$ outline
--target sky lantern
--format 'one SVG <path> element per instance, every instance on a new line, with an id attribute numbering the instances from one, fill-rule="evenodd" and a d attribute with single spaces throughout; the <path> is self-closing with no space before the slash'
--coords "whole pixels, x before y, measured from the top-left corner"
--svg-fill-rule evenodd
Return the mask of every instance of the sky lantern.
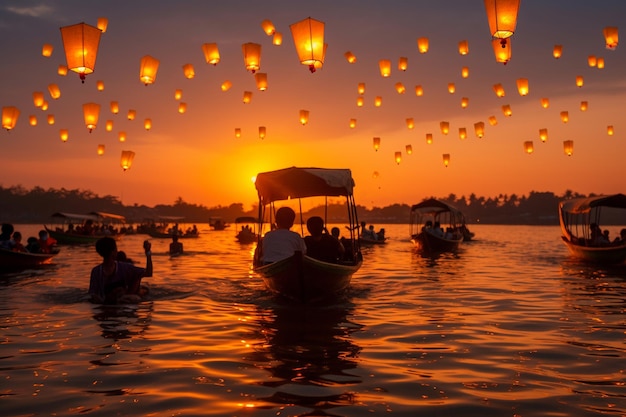
<path id="1" fill-rule="evenodd" d="M 378 150 L 380 147 L 381 140 L 380 137 L 373 137 L 373 147 L 375 151 L 379 151 Z"/>
<path id="2" fill-rule="evenodd" d="M 120 113 L 119 112 L 119 103 L 116 101 L 111 101 L 110 103 L 110 107 L 111 113 L 116 114 Z"/>
<path id="3" fill-rule="evenodd" d="M 68 67 L 65 65 L 61 64 L 58 66 L 57 73 L 58 75 L 62 76 L 66 76 L 68 72 Z"/>
<path id="4" fill-rule="evenodd" d="M 242 49 L 244 62 L 246 70 L 250 70 L 253 74 L 260 69 L 261 49 L 261 45 L 256 43 L 249 42 L 242 45 Z"/>
<path id="5" fill-rule="evenodd" d="M 484 122 L 478 122 L 474 123 L 474 128 L 475 134 L 478 138 L 482 138 L 484 135 Z"/>
<path id="6" fill-rule="evenodd" d="M 540 139 L 544 144 L 548 139 L 548 129 L 546 128 L 543 128 L 539 129 L 539 135 Z"/>
<path id="7" fill-rule="evenodd" d="M 360 96 L 358 97 L 357 98 L 357 107 L 363 107 L 364 103 L 364 98 Z"/>
<path id="8" fill-rule="evenodd" d="M 503 45 L 499 39 L 492 40 L 492 45 L 495 57 L 497 62 L 506 65 L 512 57 L 511 41 L 509 40 Z"/>
<path id="9" fill-rule="evenodd" d="M 365 92 L 365 83 L 358 83 L 358 87 L 357 88 L 358 94 L 364 94 Z"/>
<path id="10" fill-rule="evenodd" d="M 48 85 L 48 90 L 51 97 L 51 98 L 56 100 L 56 99 L 60 98 L 61 94 L 60 90 L 57 84 L 56 84 L 53 83 Z"/>
<path id="11" fill-rule="evenodd" d="M 516 80 L 518 91 L 521 97 L 522 96 L 526 96 L 529 92 L 529 83 L 527 78 L 520 78 Z"/>
<path id="12" fill-rule="evenodd" d="M 376 96 L 374 102 L 375 107 L 381 107 L 382 105 L 382 96 Z"/>
<path id="13" fill-rule="evenodd" d="M 387 78 L 385 77 L 389 77 L 391 74 L 391 61 L 387 59 L 383 59 L 379 60 L 379 67 L 381 76 Z"/>
<path id="14" fill-rule="evenodd" d="M 83 109 L 84 119 L 86 126 L 90 133 L 95 129 L 98 121 L 100 109 L 100 105 L 96 103 L 90 103 L 92 102 L 83 104 Z"/>
<path id="15" fill-rule="evenodd" d="M 258 90 L 263 91 L 267 90 L 268 85 L 267 74 L 265 73 L 258 73 L 254 74 L 256 85 L 258 89 Z"/>
<path id="16" fill-rule="evenodd" d="M 49 105 L 47 101 L 45 99 L 41 106 L 41 110 L 44 111 L 46 111 L 47 110 Z"/>
<path id="17" fill-rule="evenodd" d="M 220 61 L 220 55 L 218 47 L 216 43 L 206 43 L 202 45 L 202 49 L 204 54 L 206 63 L 208 64 L 217 65 Z"/>
<path id="18" fill-rule="evenodd" d="M 605 64 L 604 58 L 598 57 L 596 67 L 599 69 L 603 69 L 604 67 L 604 62 Z"/>
<path id="19" fill-rule="evenodd" d="M 467 55 L 469 52 L 469 45 L 467 40 L 463 40 L 459 42 L 458 46 L 458 50 L 460 55 Z"/>
<path id="20" fill-rule="evenodd" d="M 402 71 L 406 71 L 408 67 L 408 58 L 406 57 L 400 57 L 399 60 L 398 65 L 398 69 Z"/>
<path id="21" fill-rule="evenodd" d="M 469 76 L 469 68 L 465 66 L 461 68 L 461 74 L 462 78 L 468 78 Z"/>
<path id="22" fill-rule="evenodd" d="M 121 166 L 125 172 L 127 170 L 131 167 L 135 154 L 135 152 L 126 150 L 122 150 L 121 155 Z"/>
<path id="23" fill-rule="evenodd" d="M 49 125 L 54 125 L 55 121 L 55 118 L 53 114 L 48 114 L 47 117 L 47 121 Z"/>
<path id="24" fill-rule="evenodd" d="M 449 132 L 449 122 L 445 121 L 441 121 L 440 124 L 440 129 L 442 134 L 447 135 Z"/>
<path id="25" fill-rule="evenodd" d="M 407 118 L 406 120 L 406 124 L 408 129 L 413 129 L 415 125 L 414 124 L 414 119 L 412 118 Z"/>
<path id="26" fill-rule="evenodd" d="M 617 48 L 618 44 L 618 29 L 619 28 L 615 27 L 608 26 L 603 29 L 603 34 L 605 39 L 606 49 L 614 50 Z"/>
<path id="27" fill-rule="evenodd" d="M 105 33 L 107 29 L 108 25 L 108 19 L 105 17 L 99 17 L 97 20 L 97 28 L 101 30 L 102 33 Z"/>
<path id="28" fill-rule="evenodd" d="M 417 39 L 417 45 L 419 53 L 424 54 L 428 52 L 429 46 L 429 39 L 426 37 L 421 37 Z"/>
<path id="29" fill-rule="evenodd" d="M 455 93 L 456 89 L 455 84 L 453 83 L 448 83 L 448 92 L 451 94 Z"/>
<path id="30" fill-rule="evenodd" d="M 567 123 L 569 120 L 569 118 L 568 111 L 561 111 L 560 113 L 560 117 L 563 123 Z"/>
<path id="31" fill-rule="evenodd" d="M 402 155 L 400 151 L 396 151 L 394 156 L 395 160 L 395 162 L 399 165 L 402 159 Z"/>
<path id="32" fill-rule="evenodd" d="M 467 97 L 462 97 L 461 102 L 461 107 L 463 108 L 467 108 L 469 104 L 469 98 Z"/>
<path id="33" fill-rule="evenodd" d="M 118 141 L 122 143 L 126 141 L 127 137 L 127 133 L 124 131 L 119 131 L 118 134 Z"/>
<path id="34" fill-rule="evenodd" d="M 193 79 L 195 76 L 195 71 L 193 65 L 190 63 L 188 63 L 182 66 L 184 77 L 188 79 Z"/>
<path id="35" fill-rule="evenodd" d="M 178 106 L 178 110 L 179 114 L 184 114 L 186 112 L 187 108 L 187 103 L 183 102 L 180 102 Z"/>
<path id="36" fill-rule="evenodd" d="M 54 48 L 53 45 L 47 43 L 43 45 L 42 50 L 42 56 L 46 57 L 50 57 L 52 54 Z"/>
<path id="37" fill-rule="evenodd" d="M 67 142 L 67 141 L 69 138 L 69 133 L 68 129 L 60 129 L 59 134 L 60 134 L 60 138 L 62 142 Z"/>
<path id="38" fill-rule="evenodd" d="M 581 87 L 583 86 L 584 82 L 583 76 L 579 75 L 577 76 L 576 77 L 576 86 L 580 88 Z"/>
<path id="39" fill-rule="evenodd" d="M 160 61 L 157 59 L 149 55 L 145 55 L 140 62 L 140 79 L 146 86 L 155 82 L 157 74 Z"/>
<path id="40" fill-rule="evenodd" d="M 235 136 L 236 138 L 240 138 L 241 136 L 241 128 L 235 128 Z"/>
<path id="41" fill-rule="evenodd" d="M 96 83 L 96 87 L 97 91 L 104 91 L 104 82 L 102 80 L 98 80 Z"/>
<path id="42" fill-rule="evenodd" d="M 589 55 L 587 60 L 589 67 L 596 67 L 597 65 L 597 59 L 595 55 Z"/>
<path id="43" fill-rule="evenodd" d="M 348 51 L 344 53 L 344 56 L 348 62 L 348 63 L 352 64 L 356 62 L 356 57 L 352 52 Z"/>
<path id="44" fill-rule="evenodd" d="M 484 0 L 489 26 L 490 33 L 493 39 L 497 41 L 501 44 L 503 49 L 507 44 L 507 39 L 514 34 L 516 26 L 520 0 Z"/>
<path id="45" fill-rule="evenodd" d="M 106 120 L 105 126 L 105 130 L 108 132 L 112 131 L 114 125 L 113 120 Z"/>
<path id="46" fill-rule="evenodd" d="M 182 89 L 176 89 L 174 95 L 174 99 L 176 100 L 180 100 L 182 97 Z"/>
<path id="47" fill-rule="evenodd" d="M 101 156 L 104 155 L 105 151 L 105 145 L 103 144 L 98 144 L 97 149 L 97 155 Z"/>
<path id="48" fill-rule="evenodd" d="M 503 105 L 502 108 L 503 114 L 508 117 L 512 115 L 512 111 L 511 106 L 507 104 L 508 105 Z"/>
<path id="49" fill-rule="evenodd" d="M 99 28 L 83 23 L 62 27 L 60 29 L 66 57 L 67 68 L 72 71 L 78 73 L 80 78 L 83 83 L 87 74 L 94 73 L 95 65 L 100 39 L 102 32 Z"/>
<path id="50" fill-rule="evenodd" d="M 467 138 L 467 129 L 464 127 L 460 127 L 459 130 L 459 137 L 462 141 L 463 140 Z"/>
<path id="51" fill-rule="evenodd" d="M 525 141 L 523 147 L 524 145 L 524 151 L 528 154 L 532 154 L 534 150 L 533 143 L 533 141 Z"/>
<path id="52" fill-rule="evenodd" d="M 221 90 L 224 92 L 228 91 L 232 86 L 232 82 L 228 80 L 225 80 L 221 85 Z"/>
<path id="53" fill-rule="evenodd" d="M 349 122 L 349 126 L 350 128 L 354 128 L 356 127 L 357 119 L 353 118 L 351 118 Z"/>
<path id="54" fill-rule="evenodd" d="M 39 108 L 43 106 L 44 100 L 44 93 L 42 92 L 33 92 L 33 102 L 35 106 L 35 107 Z"/>
<path id="55" fill-rule="evenodd" d="M 405 149 L 407 154 L 410 155 L 411 155 L 413 151 L 412 150 L 412 146 L 413 145 L 410 144 L 406 145 Z"/>
<path id="56" fill-rule="evenodd" d="M 493 116 L 489 116 L 488 121 L 488 123 L 492 126 L 494 126 L 498 124 L 497 119 L 496 117 L 492 115 Z"/>
<path id="57" fill-rule="evenodd" d="M 445 153 L 447 154 L 443 154 L 443 162 L 445 167 L 447 168 L 450 162 L 450 154 L 449 154 Z"/>
<path id="58" fill-rule="evenodd" d="M 399 95 L 400 94 L 404 94 L 406 90 L 405 86 L 400 82 L 398 82 L 395 84 L 395 88 Z"/>
<path id="59" fill-rule="evenodd" d="M 259 137 L 260 139 L 264 139 L 266 136 L 266 127 L 264 126 L 259 126 L 258 130 L 259 132 Z"/>
<path id="60" fill-rule="evenodd" d="M 608 125 L 607 128 L 607 133 L 609 136 L 613 136 L 614 134 L 614 129 L 613 125 Z"/>
<path id="61" fill-rule="evenodd" d="M 37 124 L 37 119 L 35 115 L 30 115 L 29 118 L 29 124 L 32 126 L 36 126 Z"/>
<path id="62" fill-rule="evenodd" d="M 272 41 L 273 45 L 278 46 L 282 45 L 282 42 L 283 36 L 281 32 L 276 32 L 273 34 L 273 38 Z"/>
<path id="63" fill-rule="evenodd" d="M 326 46 L 324 42 L 324 23 L 309 17 L 291 25 L 290 26 L 293 40 L 299 60 L 304 65 L 308 65 L 311 72 L 312 73 L 323 65 Z"/>
<path id="64" fill-rule="evenodd" d="M 549 99 L 547 98 L 541 98 L 540 102 L 542 107 L 544 108 L 548 108 L 549 106 Z"/>
<path id="65" fill-rule="evenodd" d="M 149 131 L 152 127 L 152 120 L 150 118 L 146 118 L 144 121 L 144 127 L 146 131 Z"/>
<path id="66" fill-rule="evenodd" d="M 505 96 L 505 91 L 503 86 L 499 83 L 498 83 L 493 86 L 493 88 L 496 95 L 496 96 L 500 98 Z"/>
<path id="67" fill-rule="evenodd" d="M 588 108 L 588 102 L 586 101 L 581 101 L 580 106 L 580 110 L 582 111 L 586 111 Z"/>
<path id="68" fill-rule="evenodd" d="M 263 30 L 266 34 L 268 36 L 272 36 L 275 32 L 275 26 L 270 20 L 266 19 L 261 22 L 261 26 Z"/>
<path id="69" fill-rule="evenodd" d="M 559 59 L 562 55 L 563 46 L 558 44 L 553 46 L 553 56 L 555 59 Z"/>
<path id="70" fill-rule="evenodd" d="M 303 109 L 299 111 L 299 118 L 300 122 L 303 126 L 307 124 L 309 120 L 309 111 L 307 110 L 303 110 Z"/>
<path id="71" fill-rule="evenodd" d="M 573 152 L 573 147 L 574 145 L 573 140 L 565 140 L 564 142 L 563 140 L 564 152 L 567 156 L 572 156 Z"/>
<path id="72" fill-rule="evenodd" d="M 133 120 L 135 119 L 136 115 L 136 110 L 132 109 L 129 109 L 127 115 L 127 119 L 132 121 Z"/>
<path id="73" fill-rule="evenodd" d="M 243 94 L 243 102 L 244 104 L 248 104 L 251 102 L 252 96 L 252 92 L 248 91 L 244 91 Z"/>
<path id="74" fill-rule="evenodd" d="M 424 92 L 423 87 L 421 85 L 417 85 L 415 88 L 416 97 L 417 96 L 423 96 Z"/>
<path id="75" fill-rule="evenodd" d="M 433 135 L 430 133 L 426 133 L 426 143 L 428 144 L 432 144 L 433 142 Z"/>

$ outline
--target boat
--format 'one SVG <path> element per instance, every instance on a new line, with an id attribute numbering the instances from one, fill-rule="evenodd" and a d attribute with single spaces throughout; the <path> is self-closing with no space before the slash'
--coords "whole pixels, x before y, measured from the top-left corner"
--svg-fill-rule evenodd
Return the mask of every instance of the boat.
<path id="1" fill-rule="evenodd" d="M 144 221 L 137 229 L 138 233 L 148 234 L 150 237 L 171 239 L 175 234 L 179 239 L 184 238 L 199 238 L 199 233 L 196 227 L 184 229 L 179 227 L 179 223 L 183 223 L 184 217 L 176 216 L 158 216 L 158 217 Z"/>
<path id="2" fill-rule="evenodd" d="M 236 231 L 235 239 L 240 243 L 245 244 L 253 243 L 257 241 L 259 236 L 257 232 L 257 225 L 259 222 L 257 218 L 249 216 L 243 216 L 235 219 Z"/>
<path id="3" fill-rule="evenodd" d="M 19 252 L 3 248 L 0 248 L 0 271 L 6 271 L 40 266 L 51 263 L 52 259 L 60 252 L 57 250 L 51 253 L 41 253 Z"/>
<path id="4" fill-rule="evenodd" d="M 219 231 L 224 230 L 229 227 L 231 226 L 219 218 L 211 218 L 213 219 L 209 219 L 209 226 L 214 230 Z"/>
<path id="5" fill-rule="evenodd" d="M 125 223 L 124 216 L 101 212 L 93 212 L 85 214 L 81 214 L 64 212 L 56 212 L 51 215 L 52 221 L 50 226 L 44 225 L 45 230 L 48 232 L 49 236 L 55 239 L 60 244 L 92 244 L 102 237 L 109 236 L 118 239 L 123 235 L 112 224 L 121 224 Z"/>
<path id="6" fill-rule="evenodd" d="M 360 236 L 360 241 L 361 245 L 383 245 L 387 243 L 388 239 L 386 236 L 384 239 L 374 239 L 366 237 Z"/>
<path id="7" fill-rule="evenodd" d="M 302 214 L 302 200 L 309 202 L 323 202 L 324 208 L 328 207 L 328 198 L 344 198 L 347 211 L 344 221 L 350 236 L 342 239 L 346 252 L 344 259 L 337 263 L 324 262 L 298 252 L 287 259 L 264 265 L 256 251 L 253 263 L 255 273 L 262 278 L 267 288 L 274 293 L 289 299 L 304 303 L 331 299 L 345 293 L 350 284 L 352 276 L 362 266 L 362 258 L 359 241 L 359 226 L 353 192 L 354 183 L 350 169 L 336 169 L 291 167 L 279 170 L 261 173 L 257 175 L 255 184 L 259 198 L 259 235 L 263 234 L 264 226 L 269 228 L 272 223 L 272 218 L 276 210 L 275 203 L 297 199 L 300 213 L 300 231 L 304 234 L 304 220 Z"/>
<path id="8" fill-rule="evenodd" d="M 423 252 L 434 254 L 444 252 L 452 252 L 457 250 L 464 239 L 461 229 L 464 224 L 464 216 L 458 209 L 442 201 L 432 198 L 411 206 L 410 217 L 410 233 L 411 239 L 416 246 Z"/>
<path id="9" fill-rule="evenodd" d="M 597 235 L 600 230 L 600 225 L 610 217 L 613 223 L 626 225 L 626 194 L 614 194 L 564 200 L 559 203 L 559 217 L 562 234 L 561 238 L 573 256 L 585 261 L 606 264 L 623 263 L 626 259 L 626 229 L 621 230 L 620 237 L 612 242 L 604 239 Z"/>

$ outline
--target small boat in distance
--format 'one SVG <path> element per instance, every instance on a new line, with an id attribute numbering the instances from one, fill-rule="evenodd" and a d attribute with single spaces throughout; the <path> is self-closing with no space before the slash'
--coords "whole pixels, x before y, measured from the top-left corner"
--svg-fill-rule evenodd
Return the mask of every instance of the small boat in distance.
<path id="1" fill-rule="evenodd" d="M 55 256 L 59 253 L 58 249 L 51 253 L 40 253 L 20 252 L 2 248 L 0 248 L 0 272 L 10 271 L 50 264 L 54 256 Z"/>
<path id="2" fill-rule="evenodd" d="M 246 244 L 253 243 L 257 241 L 259 236 L 256 230 L 259 223 L 258 219 L 254 217 L 248 216 L 243 216 L 235 219 L 236 239 L 239 243 Z"/>
<path id="3" fill-rule="evenodd" d="M 456 251 L 461 243 L 464 239 L 462 228 L 464 225 L 464 216 L 458 209 L 442 201 L 431 198 L 414 205 L 411 207 L 410 216 L 410 233 L 411 239 L 418 249 L 425 253 L 432 254 L 444 252 Z"/>
<path id="4" fill-rule="evenodd" d="M 50 237 L 56 239 L 59 244 L 93 244 L 100 238 L 106 236 L 110 236 L 116 239 L 120 238 L 122 235 L 114 225 L 121 225 L 125 224 L 125 220 L 124 216 L 109 213 L 99 212 L 93 212 L 85 214 L 80 214 L 64 212 L 56 212 L 51 215 L 52 219 L 51 226 L 43 225 Z"/>
<path id="5" fill-rule="evenodd" d="M 302 198 L 314 203 L 319 202 L 327 209 L 329 198 L 344 198 L 347 212 L 343 220 L 350 236 L 342 239 L 345 249 L 345 257 L 336 263 L 325 262 L 297 252 L 289 258 L 264 265 L 257 250 L 254 257 L 254 270 L 263 280 L 269 290 L 284 297 L 300 302 L 311 302 L 331 299 L 344 293 L 350 285 L 351 277 L 363 265 L 359 242 L 359 226 L 353 192 L 354 182 L 349 169 L 302 168 L 292 167 L 275 171 L 261 173 L 257 175 L 255 184 L 259 197 L 259 216 L 260 222 L 259 235 L 263 235 L 263 226 L 269 226 L 277 209 L 274 203 L 289 200 L 298 200 L 299 213 L 301 236 L 304 232 L 304 220 L 302 214 Z"/>
<path id="6" fill-rule="evenodd" d="M 611 216 L 614 224 L 617 218 L 617 224 L 626 225 L 626 194 L 614 194 L 583 198 L 569 199 L 559 203 L 559 217 L 562 234 L 562 240 L 572 255 L 585 261 L 607 264 L 623 263 L 626 259 L 626 229 L 621 229 L 620 236 L 612 241 L 602 235 L 601 224 Z"/>
<path id="7" fill-rule="evenodd" d="M 209 220 L 209 225 L 213 230 L 218 231 L 224 230 L 229 227 L 231 226 L 219 218 L 213 218 Z"/>

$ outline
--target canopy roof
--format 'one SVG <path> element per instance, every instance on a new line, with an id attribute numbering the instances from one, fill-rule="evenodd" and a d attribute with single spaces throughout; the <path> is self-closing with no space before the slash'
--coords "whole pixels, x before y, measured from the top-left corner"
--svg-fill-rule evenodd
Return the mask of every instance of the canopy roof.
<path id="1" fill-rule="evenodd" d="M 275 201 L 316 196 L 350 196 L 353 192 L 354 182 L 349 169 L 300 168 L 296 167 L 292 167 L 274 171 L 257 174 L 255 185 L 259 195 L 259 199 L 262 204 L 267 204 Z"/>
<path id="2" fill-rule="evenodd" d="M 461 212 L 453 206 L 439 200 L 431 198 L 420 203 L 416 204 L 411 207 L 411 212 L 414 213 L 418 212 L 424 214 L 430 214 L 434 215 L 438 213 L 447 212 L 451 212 L 455 215 L 462 216 Z"/>
<path id="3" fill-rule="evenodd" d="M 87 214 L 98 216 L 101 219 L 103 219 L 121 222 L 125 222 L 125 220 L 126 220 L 124 216 L 110 213 L 102 212 L 91 212 Z"/>
<path id="4" fill-rule="evenodd" d="M 54 218 L 59 218 L 63 219 L 67 221 L 87 221 L 85 220 L 99 221 L 99 216 L 92 214 L 79 214 L 64 212 L 55 212 L 50 216 Z"/>
<path id="5" fill-rule="evenodd" d="M 560 211 L 573 214 L 577 214 L 588 213 L 592 208 L 599 207 L 626 208 L 626 195 L 622 194 L 616 194 L 612 195 L 607 195 L 583 198 L 572 199 L 560 202 Z"/>

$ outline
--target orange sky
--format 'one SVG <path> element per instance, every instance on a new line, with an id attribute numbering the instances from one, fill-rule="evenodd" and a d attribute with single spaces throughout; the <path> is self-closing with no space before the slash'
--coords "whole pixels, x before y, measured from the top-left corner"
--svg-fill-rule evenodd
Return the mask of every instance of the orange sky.
<path id="1" fill-rule="evenodd" d="M 582 0 L 522 1 L 516 32 L 512 40 L 512 60 L 505 66 L 495 62 L 482 0 L 422 1 L 241 1 L 225 2 L 140 0 L 136 1 L 4 1 L 0 7 L 0 106 L 17 106 L 21 113 L 16 127 L 0 139 L 3 164 L 0 186 L 88 189 L 100 195 L 117 195 L 124 204 L 171 204 L 180 196 L 187 202 L 213 206 L 241 202 L 247 207 L 257 201 L 252 178 L 259 172 L 297 165 L 352 169 L 357 203 L 369 207 L 400 203 L 413 204 L 428 196 L 522 194 L 537 191 L 596 193 L 622 192 L 626 126 L 622 115 L 626 96 L 626 59 L 623 45 L 612 51 L 605 48 L 602 28 L 619 25 L 626 17 L 626 2 L 619 0 L 588 1 Z M 102 36 L 95 70 L 82 85 L 77 75 L 58 76 L 57 67 L 65 62 L 59 27 L 84 22 L 94 25 L 99 17 L 108 17 L 108 29 Z M 298 60 L 288 26 L 309 16 L 326 23 L 327 56 L 323 68 L 312 74 Z M 261 70 L 268 74 L 269 90 L 257 91 L 253 75 L 244 68 L 241 45 L 249 41 L 262 44 Z M 139 59 L 148 54 L 161 60 L 156 83 L 145 87 L 139 80 Z M 90 134 L 83 121 L 82 104 L 90 101 L 102 104 L 98 127 Z M 216 41 L 222 60 L 216 67 L 205 63 L 201 44 Z M 276 47 L 260 27 L 261 20 L 269 18 L 283 35 L 283 44 Z M 119 163 L 122 149 L 137 152 L 131 169 L 123 173 Z M 33 105 L 32 93 L 36 91 L 44 92 L 50 108 L 45 112 Z M 392 76 L 383 79 L 377 66 L 380 59 L 392 60 Z M 529 78 L 530 93 L 522 98 L 517 92 L 516 79 Z M 174 89 L 182 89 L 188 112 L 179 115 Z M 605 58 L 605 69 L 592 68 L 586 63 L 589 55 Z M 425 55 L 417 51 L 416 38 L 429 37 L 430 49 Z M 356 107 L 358 82 L 366 83 L 363 108 Z M 474 137 L 473 124 L 483 120 L 487 134 L 481 139 Z M 47 92 L 50 82 L 59 85 L 62 97 L 53 101 Z M 184 78 L 182 65 L 192 63 L 196 74 L 192 80 Z M 299 109 L 310 110 L 310 121 L 305 127 L 299 123 Z M 574 140 L 574 156 L 564 155 L 563 140 Z M 469 41 L 469 54 L 461 57 L 457 46 L 461 40 Z M 55 46 L 50 59 L 40 54 L 44 42 Z M 492 88 L 497 83 L 504 85 L 506 96 L 498 99 Z M 563 44 L 563 58 L 552 58 L 554 44 Z M 120 102 L 120 114 L 111 114 L 108 104 L 113 100 Z M 408 71 L 398 71 L 398 58 L 408 57 Z M 344 57 L 346 50 L 355 53 L 358 62 L 350 65 Z M 523 141 L 534 141 L 534 154 L 524 153 Z M 438 123 L 448 120 L 451 133 L 443 136 Z M 243 91 L 253 91 L 252 103 L 242 104 Z M 541 143 L 538 129 L 548 128 L 549 141 Z M 60 142 L 59 129 L 69 129 L 69 141 Z M 258 126 L 267 126 L 267 138 L 258 139 Z M 393 86 L 398 82 L 405 84 L 406 94 L 398 94 Z M 143 119 L 152 118 L 153 128 L 148 132 L 143 128 Z M 126 120 L 128 108 L 138 111 L 135 121 Z M 226 79 L 234 85 L 227 93 L 219 88 Z M 466 127 L 469 138 L 459 140 L 458 128 Z M 513 115 L 506 118 L 500 108 L 508 103 Z M 371 140 L 380 136 L 381 148 L 375 152 Z M 452 155 L 449 167 L 442 165 L 443 153 Z M 560 111 L 569 111 L 569 123 L 560 121 Z M 127 131 L 127 142 L 118 142 L 118 131 Z M 106 144 L 105 155 L 96 155 L 97 144 Z M 539 106 L 542 96 L 550 99 L 549 109 Z M 415 96 L 415 85 L 423 85 L 424 96 Z M 36 115 L 38 126 L 28 126 L 29 115 Z M 414 118 L 415 129 L 407 129 L 405 119 Z M 104 80 L 105 91 L 96 91 L 96 81 Z M 461 97 L 469 97 L 469 108 L 461 108 Z M 105 131 L 105 120 L 113 120 L 113 131 Z M 400 165 L 393 160 L 396 151 L 403 152 Z M 382 107 L 374 107 L 375 95 L 383 98 Z M 469 67 L 469 78 L 460 77 L 463 66 Z M 575 86 L 576 75 L 583 76 L 584 86 Z M 426 133 L 433 133 L 434 144 L 426 144 Z M 447 91 L 448 82 L 457 86 L 454 95 Z M 580 101 L 588 101 L 588 111 L 580 111 Z M 54 114 L 55 125 L 47 124 L 47 114 Z M 489 126 L 488 116 L 496 116 L 497 125 Z M 350 118 L 358 119 L 356 129 L 349 128 Z M 607 125 L 614 125 L 615 135 L 607 135 Z M 242 137 L 235 139 L 235 128 L 242 129 Z M 409 143 L 414 151 L 409 156 L 404 149 Z"/>

